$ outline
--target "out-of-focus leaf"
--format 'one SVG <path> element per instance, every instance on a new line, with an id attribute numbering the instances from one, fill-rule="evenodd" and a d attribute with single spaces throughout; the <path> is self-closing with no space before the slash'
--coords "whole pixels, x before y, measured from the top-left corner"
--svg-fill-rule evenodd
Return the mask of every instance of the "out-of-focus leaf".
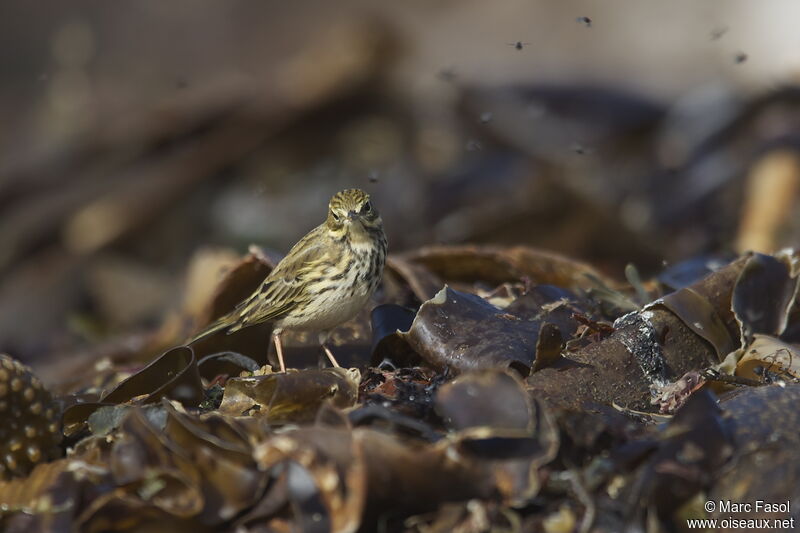
<path id="1" fill-rule="evenodd" d="M 211 300 L 214 296 L 222 275 L 227 271 L 235 267 L 240 261 L 239 255 L 232 250 L 223 248 L 203 247 L 193 254 L 186 269 L 186 279 L 184 293 L 183 314 L 192 317 L 197 318 L 202 314 L 207 312 Z"/>
<path id="2" fill-rule="evenodd" d="M 729 426 L 723 418 L 714 396 L 708 391 L 702 390 L 692 395 L 671 421 L 659 437 L 658 447 L 639 470 L 636 480 L 625 489 L 626 499 L 633 517 L 635 507 L 653 505 L 658 517 L 665 522 L 669 521 L 676 510 L 699 491 L 707 487 L 732 455 L 733 443 Z M 636 512 L 645 512 L 640 507 Z"/>
<path id="3" fill-rule="evenodd" d="M 798 205 L 798 191 L 800 191 L 800 159 L 796 150 L 791 147 L 778 143 L 760 153 L 749 162 L 743 186 L 743 200 L 738 231 L 734 247 L 742 251 L 771 252 L 782 247 L 781 243 L 797 243 L 796 234 L 786 230 L 791 227 Z"/>
<path id="4" fill-rule="evenodd" d="M 521 518 L 517 513 L 505 507 L 492 502 L 486 502 L 479 500 L 472 500 L 468 502 L 448 503 L 444 504 L 434 512 L 409 517 L 403 522 L 403 526 L 409 531 L 431 533 L 470 532 L 487 531 L 508 532 L 519 531 L 521 526 Z"/>
<path id="5" fill-rule="evenodd" d="M 503 371 L 489 370 L 487 371 L 465 373 L 439 388 L 436 398 L 436 409 L 450 429 L 457 431 L 473 427 L 487 427 L 499 429 L 513 429 L 527 431 L 532 431 L 532 410 L 529 397 L 519 379 Z"/>
<path id="6" fill-rule="evenodd" d="M 559 289 L 555 287 L 544 285 L 537 285 L 532 288 L 530 283 L 518 282 L 516 283 L 506 282 L 490 290 L 485 290 L 477 285 L 475 293 L 496 307 L 502 309 L 506 309 L 515 302 L 540 287 L 548 287 L 554 289 Z M 571 294 L 567 290 L 566 293 Z"/>
<path id="7" fill-rule="evenodd" d="M 354 409 L 348 413 L 349 421 L 356 427 L 367 427 L 384 431 L 400 436 L 406 436 L 430 442 L 436 442 L 442 438 L 442 432 L 435 430 L 430 424 L 413 417 L 404 414 L 395 409 L 390 409 L 382 404 L 373 404 Z"/>
<path id="8" fill-rule="evenodd" d="M 406 260 L 424 266 L 446 283 L 461 282 L 471 283 L 476 281 L 495 286 L 507 282 L 514 282 L 525 278 L 536 284 L 548 284 L 571 289 L 589 286 L 587 274 L 602 279 L 606 277 L 588 265 L 572 260 L 558 254 L 523 246 L 505 248 L 490 246 L 468 246 L 431 246 L 403 255 Z"/>
<path id="9" fill-rule="evenodd" d="M 209 414 L 200 419 L 181 413 L 173 408 L 169 408 L 164 433 L 174 453 L 180 456 L 178 464 L 187 461 L 181 468 L 183 472 L 197 471 L 193 476 L 200 480 L 198 484 L 202 494 L 203 508 L 198 517 L 201 522 L 207 524 L 217 524 L 230 520 L 244 509 L 251 507 L 257 500 L 266 483 L 266 477 L 256 467 L 251 448 L 246 435 L 231 422 L 216 414 Z"/>
<path id="10" fill-rule="evenodd" d="M 576 312 L 591 314 L 591 304 L 584 298 L 578 296 L 570 290 L 552 285 L 538 284 L 529 288 L 521 295 L 513 299 L 511 303 L 504 307 L 505 311 L 529 320 L 543 320 L 554 323 L 564 330 L 568 334 L 574 332 L 578 324 L 572 316 Z"/>
<path id="11" fill-rule="evenodd" d="M 512 375 L 501 371 L 484 371 L 464 374 L 440 388 L 436 402 L 437 410 L 454 433 L 451 438 L 452 446 L 461 454 L 487 462 L 487 475 L 494 480 L 504 498 L 515 504 L 521 504 L 534 496 L 539 490 L 538 467 L 552 460 L 557 452 L 559 440 L 556 428 L 545 408 L 537 403 L 532 403 L 520 380 Z"/>
<path id="12" fill-rule="evenodd" d="M 169 446 L 169 440 L 164 434 L 164 429 L 153 425 L 138 408 L 133 408 L 122 421 L 122 437 L 114 442 L 108 456 L 109 465 L 116 485 L 120 487 L 129 487 L 128 495 L 133 496 L 142 488 L 158 480 L 162 488 L 158 491 L 147 490 L 145 499 L 154 505 L 174 515 L 185 517 L 195 516 L 202 509 L 203 503 L 196 472 L 186 466 L 190 458 L 171 453 L 177 451 Z M 93 513 L 99 512 L 99 501 L 94 507 Z M 110 500 L 103 503 L 103 506 L 111 504 Z"/>
<path id="13" fill-rule="evenodd" d="M 253 505 L 259 497 L 266 483 L 266 477 L 258 470 L 252 456 L 249 438 L 259 439 L 263 437 L 251 427 L 246 428 L 238 422 L 213 414 L 199 418 L 185 413 L 165 400 L 159 407 L 127 407 L 118 433 L 92 443 L 112 442 L 110 446 L 83 446 L 76 449 L 75 454 L 92 454 L 98 462 L 109 465 L 112 476 L 107 481 L 103 491 L 82 512 L 78 522 L 87 531 L 113 530 L 131 527 L 151 528 L 158 517 L 175 529 L 193 525 L 202 529 L 222 524 Z"/>
<path id="14" fill-rule="evenodd" d="M 121 422 L 130 411 L 135 408 L 140 410 L 141 414 L 150 422 L 160 429 L 163 429 L 166 423 L 166 413 L 162 406 L 155 406 L 151 405 L 140 407 L 122 404 L 123 405 L 108 405 L 100 407 L 88 417 L 87 422 L 89 429 L 93 435 L 101 437 L 106 436 L 119 427 Z"/>
<path id="15" fill-rule="evenodd" d="M 657 279 L 668 291 L 676 291 L 693 284 L 733 260 L 736 256 L 724 255 L 700 255 L 667 267 L 658 274 Z"/>
<path id="16" fill-rule="evenodd" d="M 265 497 L 289 505 L 291 522 L 302 531 L 331 531 L 354 532 L 360 524 L 368 492 L 363 450 L 355 433 L 346 430 L 323 427 L 311 427 L 299 429 L 268 439 L 257 446 L 254 453 L 260 469 L 285 482 L 272 485 Z M 260 509 L 256 507 L 253 512 L 240 519 L 240 523 L 268 525 L 272 523 L 268 514 L 280 506 L 272 505 Z"/>
<path id="17" fill-rule="evenodd" d="M 643 306 L 652 299 L 645 288 L 638 270 L 636 266 L 632 263 L 628 263 L 625 267 L 624 271 L 625 277 L 628 282 L 635 291 L 637 297 L 636 302 L 638 305 Z"/>
<path id="18" fill-rule="evenodd" d="M 80 469 L 68 470 L 72 463 L 71 459 L 62 459 L 36 466 L 27 478 L 0 482 L 0 504 L 3 512 L 0 516 L 0 524 L 4 531 L 14 532 L 37 531 L 69 531 L 74 521 L 74 517 L 78 510 L 77 499 L 80 484 L 76 479 L 76 474 L 88 474 L 88 482 L 100 482 L 97 473 Z"/>
<path id="19" fill-rule="evenodd" d="M 375 520 L 387 506 L 406 512 L 421 512 L 435 509 L 441 502 L 485 498 L 497 490 L 489 474 L 489 466 L 448 451 L 450 444 L 442 440 L 436 447 L 397 439 L 388 434 L 364 428 L 357 428 L 354 432 L 354 440 L 362 450 L 367 474 L 367 499 L 365 520 L 367 524 Z"/>
<path id="20" fill-rule="evenodd" d="M 394 293 L 394 299 L 400 299 L 403 286 L 420 303 L 429 299 L 440 289 L 443 284 L 439 277 L 424 266 L 418 264 L 407 258 L 393 254 L 387 257 L 384 275 L 384 283 L 389 285 L 390 292 Z"/>
<path id="21" fill-rule="evenodd" d="M 274 263 L 263 250 L 257 247 L 251 247 L 248 253 L 233 267 L 226 273 L 218 283 L 211 299 L 197 324 L 198 331 L 214 320 L 233 310 L 237 304 L 249 296 L 272 270 Z M 228 335 L 220 333 L 196 341 L 192 347 L 199 358 L 211 354 L 225 352 L 233 352 L 243 354 L 255 360 L 265 362 L 269 337 L 272 325 L 268 324 L 259 324 Z"/>
<path id="22" fill-rule="evenodd" d="M 629 296 L 611 286 L 602 280 L 591 275 L 588 276 L 592 285 L 585 290 L 587 297 L 595 303 L 605 317 L 616 319 L 628 313 L 634 312 L 640 309 L 640 306 Z"/>
<path id="23" fill-rule="evenodd" d="M 486 475 L 506 503 L 513 506 L 520 506 L 530 502 L 540 491 L 540 475 L 539 468 L 553 460 L 557 455 L 560 443 L 559 433 L 546 407 L 537 400 L 530 403 L 531 418 L 527 429 L 506 428 L 486 426 L 466 428 L 453 435 L 451 447 L 460 455 L 479 461 L 486 469 Z"/>
<path id="24" fill-rule="evenodd" d="M 759 387 L 743 387 L 721 397 L 720 405 L 732 423 L 735 447 L 731 461 L 709 492 L 707 499 L 739 501 L 790 502 L 788 513 L 759 513 L 752 516 L 786 519 L 796 515 L 795 503 L 800 500 L 800 434 L 797 430 L 800 420 L 800 411 L 796 407 L 800 398 L 800 384 L 784 384 Z M 721 518 L 725 515 L 718 509 L 714 516 Z"/>

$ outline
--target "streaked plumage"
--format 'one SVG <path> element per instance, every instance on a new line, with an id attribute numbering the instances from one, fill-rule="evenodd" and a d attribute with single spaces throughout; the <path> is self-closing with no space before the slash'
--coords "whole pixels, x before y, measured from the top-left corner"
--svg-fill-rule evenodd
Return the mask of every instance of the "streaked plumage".
<path id="1" fill-rule="evenodd" d="M 320 342 L 334 366 L 338 364 L 326 344 L 328 334 L 331 329 L 354 317 L 367 302 L 381 280 L 387 249 L 387 243 L 380 216 L 371 204 L 369 196 L 359 189 L 346 189 L 331 197 L 326 221 L 303 237 L 276 266 L 256 290 L 230 313 L 217 320 L 192 339 L 190 343 L 218 331 L 234 332 L 249 326 L 269 321 L 274 323 L 273 335 L 281 369 L 285 371 L 280 336 L 284 330 L 320 330 Z"/>

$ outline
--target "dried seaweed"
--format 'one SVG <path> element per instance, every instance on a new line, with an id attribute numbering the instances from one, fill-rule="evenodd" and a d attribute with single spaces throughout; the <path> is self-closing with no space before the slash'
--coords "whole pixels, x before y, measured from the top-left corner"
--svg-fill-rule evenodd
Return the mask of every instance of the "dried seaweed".
<path id="1" fill-rule="evenodd" d="M 713 395 L 704 391 L 693 395 L 677 413 L 659 437 L 657 447 L 637 473 L 637 478 L 628 488 L 628 493 L 625 497 L 629 503 L 628 515 L 632 519 L 638 512 L 648 512 L 642 504 L 651 504 L 659 520 L 668 522 L 677 510 L 691 497 L 699 491 L 709 487 L 713 479 L 730 457 L 733 450 L 733 443 L 730 428 L 725 421 Z"/>
<path id="2" fill-rule="evenodd" d="M 502 53 L 490 88 L 474 64 L 430 65 L 461 47 L 434 19 L 484 24 L 491 3 L 391 6 L 317 2 L 312 9 L 247 6 L 199 7 L 186 21 L 187 46 L 169 47 L 174 6 L 117 14 L 93 9 L 56 23 L 49 38 L 51 62 L 34 90 L 29 86 L 40 54 L 16 53 L 20 67 L 1 103 L 12 114 L 0 169 L 0 344 L 35 370 L 0 356 L 0 531 L 340 532 L 556 532 L 681 531 L 687 518 L 726 517 L 702 508 L 703 501 L 790 502 L 792 511 L 769 518 L 800 518 L 797 400 L 800 377 L 800 255 L 794 250 L 765 254 L 798 241 L 798 88 L 790 86 L 744 99 L 705 87 L 664 105 L 620 87 L 529 83 L 520 69 L 536 56 L 536 35 L 507 35 L 474 58 Z M 286 373 L 276 373 L 270 323 L 184 345 L 188 337 L 248 297 L 278 261 L 279 252 L 251 246 L 241 258 L 237 251 L 252 239 L 285 252 L 335 187 L 367 187 L 381 211 L 391 247 L 381 286 L 357 317 L 331 331 L 330 344 L 342 368 L 321 368 L 317 331 L 285 331 Z M 614 16 L 561 12 L 569 38 L 596 42 Z M 119 19 L 134 29 L 145 20 L 156 28 L 144 56 L 115 30 Z M 180 60 L 143 78 L 124 59 L 146 57 L 149 49 Z M 7 35 L 22 53 L 43 36 L 22 26 Z M 508 64 L 519 84 L 501 82 Z M 209 37 L 236 35 L 234 47 Z M 750 53 L 753 66 L 768 55 Z M 35 8 L 18 7 L 23 20 Z M 425 56 L 431 42 L 442 52 Z"/>
<path id="3" fill-rule="evenodd" d="M 203 390 L 193 349 L 186 347 L 177 347 L 163 354 L 141 370 L 123 381 L 112 390 L 100 396 L 96 402 L 76 402 L 64 411 L 63 420 L 66 435 L 72 435 L 81 430 L 91 413 L 104 406 L 111 406 L 132 401 L 136 404 L 144 404 L 156 402 L 163 398 L 169 398 L 193 406 L 199 405 L 203 398 Z"/>
<path id="4" fill-rule="evenodd" d="M 525 432 L 531 432 L 532 416 L 531 401 L 519 380 L 510 374 L 495 371 L 465 374 L 441 387 L 438 391 L 436 401 L 436 409 L 449 429 L 456 431 L 477 427 L 487 427 L 499 429 L 519 430 Z"/>
<path id="5" fill-rule="evenodd" d="M 606 277 L 590 266 L 555 253 L 522 246 L 506 248 L 486 246 L 442 246 L 424 248 L 402 257 L 408 261 L 423 266 L 446 283 L 463 282 L 468 283 L 478 281 L 494 286 L 527 278 L 531 282 L 538 284 L 548 284 L 571 289 L 589 286 L 588 276 L 606 280 Z"/>
<path id="6" fill-rule="evenodd" d="M 744 349 L 744 354 L 738 362 L 736 368 L 736 375 L 756 380 L 763 380 L 767 382 L 772 382 L 784 379 L 800 380 L 800 346 L 783 342 L 779 339 L 768 335 L 754 334 L 752 343 Z"/>
<path id="7" fill-rule="evenodd" d="M 408 367 L 413 366 L 420 361 L 420 357 L 409 345 L 404 339 L 402 333 L 410 329 L 416 314 L 414 310 L 394 304 L 383 304 L 373 310 L 371 316 L 371 326 L 373 338 L 371 364 L 378 367 L 385 360 L 391 361 L 393 365 Z"/>
<path id="8" fill-rule="evenodd" d="M 552 368 L 545 368 L 531 375 L 527 381 L 534 393 L 551 404 L 578 409 L 588 403 L 615 404 L 638 410 L 650 409 L 650 385 L 664 385 L 677 379 L 688 371 L 709 367 L 719 360 L 716 351 L 703 337 L 698 335 L 673 313 L 660 306 L 648 306 L 645 310 L 627 315 L 615 322 L 615 331 L 601 340 L 569 353 Z M 735 332 L 735 320 L 730 306 L 734 286 L 747 258 L 733 262 L 691 286 L 692 290 L 712 307 L 729 332 Z"/>
<path id="9" fill-rule="evenodd" d="M 527 375 L 534 361 L 539 324 L 502 311 L 475 295 L 464 293 L 445 287 L 433 298 L 421 305 L 410 330 L 402 335 L 411 347 L 425 359 L 428 364 L 438 368 L 448 367 L 460 370 L 480 368 L 512 368 L 523 375 Z"/>
<path id="10" fill-rule="evenodd" d="M 347 370 L 339 368 L 330 369 L 295 371 L 283 374 L 273 373 L 259 376 L 232 378 L 227 381 L 225 391 L 219 411 L 232 416 L 239 416 L 247 414 L 265 417 L 268 422 L 275 424 L 290 422 L 308 422 L 315 419 L 317 411 L 327 401 L 338 407 L 351 407 L 357 399 L 360 375 L 357 370 Z"/>
<path id="11" fill-rule="evenodd" d="M 451 253 L 442 248 L 403 258 L 380 305 L 371 310 L 371 361 L 360 358 L 367 341 L 367 311 L 342 328 L 333 343 L 357 368 L 296 369 L 277 374 L 237 347 L 263 351 L 265 342 L 222 335 L 200 350 L 218 349 L 197 361 L 192 347 L 174 347 L 140 370 L 97 369 L 109 392 L 88 389 L 67 398 L 64 420 L 71 448 L 66 457 L 34 468 L 27 479 L 0 483 L 0 524 L 6 531 L 43 530 L 127 531 L 166 528 L 176 531 L 405 531 L 567 529 L 614 531 L 648 522 L 671 528 L 692 514 L 697 496 L 736 499 L 741 478 L 748 496 L 798 499 L 793 483 L 800 474 L 784 467 L 786 481 L 765 487 L 762 464 L 794 464 L 795 437 L 788 408 L 796 394 L 798 348 L 777 335 L 795 320 L 790 310 L 795 286 L 784 259 L 746 256 L 609 323 L 604 308 L 583 290 L 595 285 L 580 267 L 545 276 L 542 257 L 531 251 L 459 247 Z M 262 253 L 253 251 L 222 279 L 210 306 L 223 310 L 269 267 Z M 743 320 L 752 341 L 741 350 L 734 349 L 739 331 L 738 315 L 767 306 L 769 319 Z M 732 377 L 713 369 L 729 353 L 741 355 Z M 456 283 L 459 289 L 446 285 L 424 302 L 425 284 L 434 279 Z M 780 300 L 757 297 L 763 282 Z M 539 268 L 540 281 L 565 282 L 556 286 L 524 278 Z M 295 356 L 303 350 L 304 336 L 296 335 Z M 723 393 L 719 406 L 711 391 Z"/>
<path id="12" fill-rule="evenodd" d="M 754 334 L 780 335 L 786 327 L 789 310 L 797 290 L 798 279 L 792 278 L 788 266 L 783 262 L 773 257 L 761 254 L 754 254 L 747 261 L 736 283 L 732 301 L 733 309 L 741 328 L 742 346 L 750 343 Z"/>
<path id="13" fill-rule="evenodd" d="M 800 473 L 798 455 L 798 412 L 795 407 L 800 394 L 800 385 L 789 384 L 742 388 L 721 398 L 720 405 L 732 422 L 735 447 L 729 468 L 725 470 L 709 492 L 709 498 L 732 499 L 743 501 L 753 498 L 767 502 L 791 502 L 789 513 L 760 513 L 756 511 L 750 516 L 785 518 L 796 515 L 794 505 L 800 497 L 797 480 Z"/>
<path id="14" fill-rule="evenodd" d="M 720 362 L 735 348 L 734 341 L 726 327 L 713 307 L 708 301 L 690 288 L 686 287 L 669 294 L 657 300 L 653 305 L 662 305 L 677 315 L 693 332 L 706 340 L 714 347 Z"/>

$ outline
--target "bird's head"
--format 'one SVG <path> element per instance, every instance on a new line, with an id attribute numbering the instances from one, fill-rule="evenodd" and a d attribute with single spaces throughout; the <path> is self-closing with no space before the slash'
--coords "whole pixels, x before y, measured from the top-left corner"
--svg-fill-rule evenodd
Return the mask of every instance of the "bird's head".
<path id="1" fill-rule="evenodd" d="M 371 232 L 381 230 L 382 222 L 379 214 L 373 205 L 368 194 L 359 189 L 346 189 L 337 193 L 331 198 L 326 223 L 329 229 L 337 233 L 345 232 L 357 237 L 362 236 L 367 237 Z"/>

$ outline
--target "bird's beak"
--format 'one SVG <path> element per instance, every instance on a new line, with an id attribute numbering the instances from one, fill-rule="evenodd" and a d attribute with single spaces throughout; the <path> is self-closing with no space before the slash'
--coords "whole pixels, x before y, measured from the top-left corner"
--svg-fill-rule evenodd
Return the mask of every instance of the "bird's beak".
<path id="1" fill-rule="evenodd" d="M 351 220 L 355 219 L 358 215 L 359 214 L 355 211 L 352 210 L 348 211 L 348 218 Z"/>

